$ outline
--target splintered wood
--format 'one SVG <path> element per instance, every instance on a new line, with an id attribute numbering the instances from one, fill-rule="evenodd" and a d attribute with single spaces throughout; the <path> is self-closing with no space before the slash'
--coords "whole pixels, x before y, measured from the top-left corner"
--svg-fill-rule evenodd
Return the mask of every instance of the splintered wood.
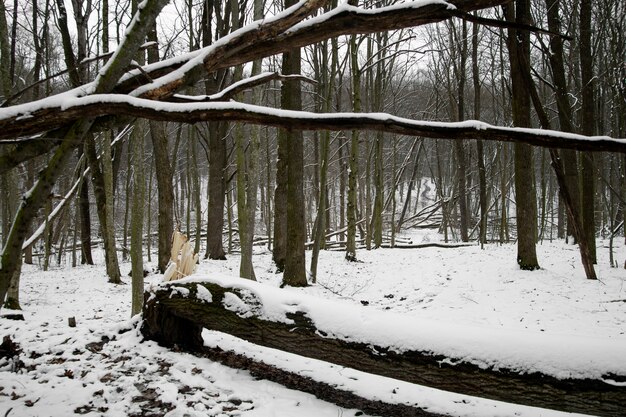
<path id="1" fill-rule="evenodd" d="M 197 253 L 194 254 L 192 247 L 189 242 L 187 236 L 183 234 L 179 231 L 175 231 L 172 237 L 171 262 L 164 274 L 164 281 L 170 281 L 180 279 L 192 274 L 195 270 L 199 257 Z"/>

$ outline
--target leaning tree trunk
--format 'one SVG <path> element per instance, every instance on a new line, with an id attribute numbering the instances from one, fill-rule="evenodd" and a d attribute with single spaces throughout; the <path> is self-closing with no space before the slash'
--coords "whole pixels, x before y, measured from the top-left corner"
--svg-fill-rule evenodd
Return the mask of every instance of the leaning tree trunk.
<path id="1" fill-rule="evenodd" d="M 19 265 L 17 259 L 21 256 L 22 246 L 29 228 L 38 211 L 48 197 L 56 180 L 61 173 L 71 154 L 72 149 L 79 145 L 93 124 L 94 119 L 79 119 L 63 132 L 63 138 L 46 167 L 40 172 L 38 181 L 24 197 L 16 215 L 8 240 L 3 249 L 1 258 L 0 277 L 0 305 L 4 300 L 11 277 L 16 271 Z M 101 94 L 110 92 L 121 76 L 127 69 L 140 45 L 144 43 L 148 28 L 165 5 L 165 0 L 157 0 L 153 2 L 147 2 L 138 13 L 138 18 L 133 20 L 127 31 L 126 35 L 119 47 L 118 53 L 112 57 L 109 63 L 98 75 L 94 83 L 94 94 Z"/>

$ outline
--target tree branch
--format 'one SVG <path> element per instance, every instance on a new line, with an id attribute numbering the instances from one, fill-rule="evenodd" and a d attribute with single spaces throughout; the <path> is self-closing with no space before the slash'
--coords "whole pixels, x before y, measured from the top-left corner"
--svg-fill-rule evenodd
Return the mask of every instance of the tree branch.
<path id="1" fill-rule="evenodd" d="M 209 121 L 231 121 L 301 130 L 367 130 L 388 132 L 402 135 L 446 139 L 477 139 L 525 143 L 541 147 L 626 153 L 626 139 L 615 139 L 605 136 L 589 136 L 539 129 L 499 127 L 477 121 L 452 122 L 454 123 L 420 121 L 398 117 L 384 113 L 335 113 L 319 114 L 303 111 L 288 111 L 236 102 L 182 103 L 166 103 L 122 95 L 92 95 L 87 97 L 69 98 L 61 106 L 56 99 L 47 106 L 36 110 L 30 105 L 18 106 L 0 112 L 0 140 L 26 134 L 34 134 L 47 129 L 60 127 L 80 118 L 93 118 L 110 115 L 123 115 L 163 121 L 190 123 Z"/>

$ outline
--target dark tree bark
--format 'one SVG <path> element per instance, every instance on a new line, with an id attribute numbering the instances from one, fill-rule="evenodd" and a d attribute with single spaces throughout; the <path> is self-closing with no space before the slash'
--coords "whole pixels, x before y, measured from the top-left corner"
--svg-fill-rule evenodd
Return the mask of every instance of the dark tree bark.
<path id="1" fill-rule="evenodd" d="M 589 135 L 595 133 L 595 123 L 593 61 L 591 38 L 592 0 L 581 0 L 580 7 L 580 57 L 582 92 L 582 134 Z M 584 152 L 581 156 L 582 176 L 582 214 L 584 234 L 584 238 L 587 242 L 592 260 L 596 264 L 595 221 L 595 171 L 594 154 Z"/>
<path id="2" fill-rule="evenodd" d="M 89 181 L 83 181 L 80 188 L 79 193 L 80 230 L 81 242 L 81 264 L 94 265 L 91 249 L 91 224 L 90 213 L 89 190 Z"/>
<path id="3" fill-rule="evenodd" d="M 521 269 L 531 271 L 539 269 L 536 253 L 537 215 L 536 198 L 533 170 L 533 148 L 527 145 L 516 142 L 514 160 L 516 196 L 515 194 L 517 227 L 517 262 Z M 531 107 L 530 95 L 525 85 L 524 74 L 530 72 L 530 38 L 528 32 L 509 29 L 508 34 L 508 45 L 511 69 L 512 96 L 511 100 L 512 104 L 513 123 L 517 127 L 531 127 L 530 111 Z M 512 5 L 504 6 L 507 21 L 526 25 L 530 20 L 530 5 L 529 0 L 515 0 L 515 12 Z"/>
<path id="4" fill-rule="evenodd" d="M 103 170 L 96 153 L 95 140 L 92 136 L 85 140 L 85 152 L 91 171 L 91 176 L 96 202 L 98 217 L 100 224 L 100 228 L 105 248 L 105 262 L 110 282 L 115 283 L 121 283 L 121 278 L 117 257 L 115 237 L 113 226 L 108 220 L 113 218 L 107 212 L 107 197 L 106 188 Z"/>
<path id="5" fill-rule="evenodd" d="M 208 143 L 209 153 L 208 158 L 209 168 L 208 183 L 207 234 L 207 246 L 204 259 L 222 260 L 226 259 L 223 243 L 224 209 L 226 186 L 227 150 L 225 140 L 228 128 L 227 124 L 223 122 L 215 122 L 208 125 Z M 202 19 L 204 23 L 202 30 L 202 44 L 205 48 L 212 43 L 211 22 L 213 13 L 214 1 L 210 0 L 204 0 Z M 207 94 L 216 92 L 220 86 L 220 80 L 224 77 L 225 71 L 221 70 L 209 76 L 205 82 L 205 90 Z M 228 19 L 218 20 L 218 28 L 222 33 L 226 33 L 228 23 Z"/>
<path id="6" fill-rule="evenodd" d="M 444 415 L 427 411 L 416 405 L 390 403 L 380 400 L 374 400 L 360 396 L 350 391 L 340 389 L 334 385 L 318 381 L 311 377 L 305 376 L 272 366 L 241 353 L 226 351 L 219 347 L 211 348 L 204 347 L 198 354 L 211 360 L 233 368 L 247 370 L 254 378 L 268 380 L 282 385 L 288 388 L 309 393 L 322 400 L 333 403 L 343 408 L 359 410 L 364 413 L 371 415 L 402 417 L 444 417 Z"/>
<path id="7" fill-rule="evenodd" d="M 256 344 L 325 361 L 370 373 L 450 391 L 508 402 L 566 411 L 620 417 L 626 397 L 626 389 L 597 380 L 581 379 L 559 379 L 539 373 L 522 374 L 500 367 L 484 369 L 458 358 L 448 358 L 435 352 L 408 351 L 398 354 L 392 346 L 378 346 L 365 342 L 352 342 L 334 337 L 322 328 L 317 328 L 303 310 L 286 314 L 292 323 L 269 321 L 254 312 L 271 308 L 252 293 L 207 282 L 165 285 L 145 294 L 144 315 L 141 331 L 145 337 L 167 346 L 181 346 L 193 351 L 203 350 L 201 334 L 203 328 L 224 332 Z M 245 318 L 223 306 L 225 293 L 241 298 L 250 307 Z M 197 298 L 199 285 L 211 292 L 212 302 Z M 184 288 L 190 291 L 184 294 L 172 287 Z M 622 378 L 616 374 L 613 379 Z"/>
<path id="8" fill-rule="evenodd" d="M 274 195 L 274 220 L 273 243 L 272 256 L 277 272 L 283 272 L 285 267 L 286 251 L 287 225 L 287 180 L 288 140 L 286 130 L 281 129 L 278 133 L 277 144 L 278 142 L 276 168 L 276 187 Z"/>
<path id="9" fill-rule="evenodd" d="M 149 126 L 154 158 L 157 184 L 157 195 L 158 215 L 157 219 L 158 249 L 158 270 L 164 274 L 171 256 L 171 245 L 174 227 L 173 203 L 174 205 L 173 170 L 169 155 L 168 139 L 165 122 L 150 121 Z M 147 55 L 149 64 L 159 60 L 157 48 L 150 48 Z M 157 41 L 156 25 L 154 25 L 148 33 L 147 37 L 148 41 Z"/>
<path id="10" fill-rule="evenodd" d="M 205 255 L 205 259 L 225 260 L 226 258 L 223 246 L 222 234 L 224 226 L 224 208 L 226 188 L 226 180 L 225 176 L 227 163 L 226 134 L 227 124 L 223 122 L 209 123 L 209 175 L 208 192 L 209 196 L 207 220 L 207 251 Z"/>
<path id="11" fill-rule="evenodd" d="M 287 148 L 287 178 L 286 205 L 287 209 L 286 224 L 285 266 L 283 274 L 282 285 L 296 286 L 300 287 L 308 285 L 306 276 L 305 261 L 305 242 L 306 238 L 305 209 L 305 203 L 303 185 L 304 161 L 304 152 L 302 131 L 288 130 L 284 131 Z M 281 105 L 282 109 L 297 110 L 302 110 L 302 103 L 300 85 L 300 81 L 296 79 L 283 82 L 281 89 Z M 282 72 L 286 75 L 291 74 L 300 74 L 301 68 L 301 50 L 297 48 L 283 54 Z M 285 0 L 285 8 L 296 4 L 296 0 Z"/>
<path id="12" fill-rule="evenodd" d="M 563 42 L 561 36 L 550 36 L 550 52 L 548 56 L 550 63 L 555 91 L 558 114 L 560 129 L 566 132 L 573 132 L 572 117 L 572 113 L 567 86 L 563 53 Z M 572 150 L 562 150 L 560 154 L 565 175 L 565 179 L 573 204 L 576 205 L 576 211 L 580 213 L 581 203 L 579 187 L 579 173 L 576 152 Z M 546 0 L 548 28 L 551 32 L 560 33 L 561 29 L 560 8 L 560 0 Z M 573 235 L 573 227 L 574 219 L 568 219 L 568 235 Z"/>
<path id="13" fill-rule="evenodd" d="M 461 241 L 465 242 L 469 241 L 468 231 L 469 217 L 467 197 L 467 188 L 466 184 L 467 170 L 466 158 L 463 141 L 455 141 L 454 149 L 457 166 L 458 199 L 460 223 L 460 233 Z M 465 87 L 467 79 L 466 70 L 467 57 L 468 53 L 467 34 L 467 22 L 463 20 L 462 25 L 461 37 L 457 42 L 461 42 L 459 54 L 460 52 L 457 74 L 457 117 L 458 121 L 465 120 Z M 453 26 L 452 30 L 456 30 Z"/>

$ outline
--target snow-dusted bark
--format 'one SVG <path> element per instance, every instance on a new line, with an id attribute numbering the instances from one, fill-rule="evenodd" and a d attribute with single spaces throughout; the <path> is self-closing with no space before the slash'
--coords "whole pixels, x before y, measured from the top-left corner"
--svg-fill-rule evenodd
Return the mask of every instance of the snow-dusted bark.
<path id="1" fill-rule="evenodd" d="M 530 338 L 528 333 L 455 324 L 442 327 L 440 322 L 425 320 L 295 293 L 251 281 L 213 276 L 207 279 L 194 277 L 154 287 L 146 293 L 142 329 L 145 337 L 168 346 L 176 346 L 202 351 L 204 343 L 201 335 L 203 328 L 230 334 L 255 344 L 293 353 L 370 373 L 459 393 L 538 407 L 598 415 L 618 416 L 623 408 L 626 392 L 621 381 L 626 368 L 622 359 L 623 343 L 608 343 L 599 339 L 540 333 Z"/>

